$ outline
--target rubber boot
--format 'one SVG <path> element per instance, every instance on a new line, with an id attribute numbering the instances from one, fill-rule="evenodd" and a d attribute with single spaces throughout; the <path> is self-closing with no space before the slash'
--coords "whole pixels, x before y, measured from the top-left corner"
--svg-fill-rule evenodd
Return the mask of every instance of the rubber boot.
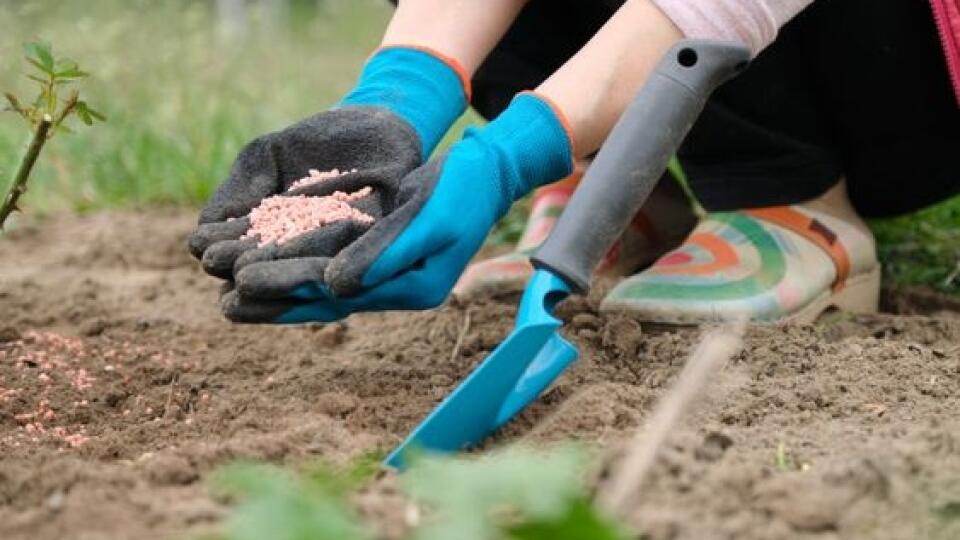
<path id="1" fill-rule="evenodd" d="M 688 324 L 746 319 L 756 322 L 811 322 L 830 307 L 857 313 L 876 311 L 879 297 L 880 267 L 872 234 L 850 205 L 845 182 L 841 181 L 822 196 L 802 204 L 708 214 L 679 247 L 662 256 L 650 267 L 622 281 L 603 299 L 601 311 L 629 311 L 642 320 L 663 323 Z"/>

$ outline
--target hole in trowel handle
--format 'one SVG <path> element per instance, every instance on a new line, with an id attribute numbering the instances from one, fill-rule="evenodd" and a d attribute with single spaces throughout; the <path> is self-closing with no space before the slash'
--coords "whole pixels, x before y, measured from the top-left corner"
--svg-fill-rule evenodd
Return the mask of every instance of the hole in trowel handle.
<path id="1" fill-rule="evenodd" d="M 687 67 L 691 67 L 695 66 L 698 60 L 698 56 L 697 52 L 693 48 L 685 47 L 678 52 L 677 60 L 681 66 Z"/>

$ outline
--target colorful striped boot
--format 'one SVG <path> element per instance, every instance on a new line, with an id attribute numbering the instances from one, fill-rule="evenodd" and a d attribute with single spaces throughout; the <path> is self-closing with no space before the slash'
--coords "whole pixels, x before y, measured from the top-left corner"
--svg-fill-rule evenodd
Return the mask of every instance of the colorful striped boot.
<path id="1" fill-rule="evenodd" d="M 650 268 L 624 280 L 607 295 L 600 308 L 605 311 L 628 311 L 647 321 L 678 324 L 726 321 L 742 318 L 770 322 L 811 322 L 830 307 L 853 312 L 872 312 L 877 310 L 880 276 L 873 236 L 851 207 L 846 197 L 845 186 L 842 182 L 821 197 L 806 204 L 707 214 L 681 246 L 663 256 Z"/>

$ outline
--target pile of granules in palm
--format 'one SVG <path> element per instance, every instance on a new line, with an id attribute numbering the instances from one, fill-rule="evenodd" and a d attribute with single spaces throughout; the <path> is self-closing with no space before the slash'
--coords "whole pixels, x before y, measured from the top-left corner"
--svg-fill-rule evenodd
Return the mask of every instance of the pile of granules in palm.
<path id="1" fill-rule="evenodd" d="M 373 190 L 369 186 L 352 193 L 336 192 L 327 196 L 285 196 L 279 195 L 266 198 L 249 213 L 250 227 L 243 237 L 257 239 L 260 247 L 273 243 L 281 245 L 298 236 L 329 224 L 344 220 L 351 220 L 368 224 L 374 221 L 373 217 L 353 207 L 349 203 L 369 195 Z M 290 190 L 330 179 L 344 174 L 335 169 L 328 172 L 310 170 L 310 175 L 292 184 Z"/>
<path id="2" fill-rule="evenodd" d="M 335 168 L 330 171 L 326 171 L 322 172 L 316 169 L 310 169 L 307 177 L 302 178 L 292 183 L 287 190 L 289 192 L 299 188 L 308 186 L 344 175 L 357 172 L 357 168 L 342 172 L 339 169 Z"/>

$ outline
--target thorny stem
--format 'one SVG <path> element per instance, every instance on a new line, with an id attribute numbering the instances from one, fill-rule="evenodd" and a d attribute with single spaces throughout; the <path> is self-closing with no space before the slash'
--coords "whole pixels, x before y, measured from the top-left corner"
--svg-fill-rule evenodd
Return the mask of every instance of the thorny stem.
<path id="1" fill-rule="evenodd" d="M 53 120 L 50 130 L 50 136 L 52 136 L 55 131 L 74 110 L 79 100 L 79 91 L 74 90 L 64 103 L 64 105 L 60 111 Z"/>
<path id="2" fill-rule="evenodd" d="M 19 165 L 10 188 L 6 195 L 0 208 L 0 230 L 4 225 L 6 220 L 13 211 L 18 209 L 17 204 L 18 200 L 26 191 L 26 183 L 32 169 L 36 162 L 42 148 L 47 139 L 49 131 L 54 124 L 54 120 L 49 114 L 45 114 L 40 120 L 36 127 L 30 143 Z"/>

